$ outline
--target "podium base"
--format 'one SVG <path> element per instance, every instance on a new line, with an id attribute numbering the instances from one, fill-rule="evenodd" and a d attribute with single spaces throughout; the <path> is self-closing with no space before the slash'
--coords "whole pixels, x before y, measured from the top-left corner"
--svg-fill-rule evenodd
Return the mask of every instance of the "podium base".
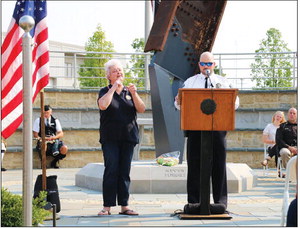
<path id="1" fill-rule="evenodd" d="M 206 219 L 206 220 L 210 219 L 211 221 L 211 219 L 220 220 L 218 219 L 222 220 L 226 220 L 224 219 L 229 220 L 233 218 L 230 215 L 226 214 L 219 214 L 203 215 L 198 215 L 184 214 L 180 214 L 178 215 L 179 219 L 186 220 L 197 220 L 204 219 L 202 220 Z"/>

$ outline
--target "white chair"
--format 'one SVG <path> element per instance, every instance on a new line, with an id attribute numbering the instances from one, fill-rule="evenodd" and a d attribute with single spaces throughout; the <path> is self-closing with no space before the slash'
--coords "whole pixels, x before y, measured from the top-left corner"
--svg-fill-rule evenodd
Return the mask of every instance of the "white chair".
<path id="1" fill-rule="evenodd" d="M 264 156 L 263 160 L 265 160 L 268 155 L 267 152 L 267 146 L 264 142 Z M 265 166 L 263 166 L 263 171 L 264 169 L 263 175 L 266 176 L 267 175 L 266 170 L 268 170 L 268 164 Z"/>
<path id="2" fill-rule="evenodd" d="M 282 178 L 283 174 L 282 170 L 283 168 L 283 164 L 282 160 L 280 156 L 278 156 L 277 163 L 277 173 L 275 174 L 279 177 Z M 278 175 L 279 172 L 279 176 Z"/>
<path id="3" fill-rule="evenodd" d="M 297 168 L 298 156 L 294 156 L 288 161 L 286 169 L 285 186 L 283 197 L 282 211 L 281 220 L 281 226 L 284 226 L 289 205 L 289 185 L 290 181 L 297 181 Z"/>

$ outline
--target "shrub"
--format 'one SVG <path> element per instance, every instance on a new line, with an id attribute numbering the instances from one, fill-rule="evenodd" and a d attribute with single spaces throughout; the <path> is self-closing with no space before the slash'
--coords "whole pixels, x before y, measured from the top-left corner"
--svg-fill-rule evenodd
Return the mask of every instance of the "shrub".
<path id="1" fill-rule="evenodd" d="M 19 227 L 23 226 L 23 213 L 22 196 L 13 194 L 6 189 L 2 187 L 1 192 L 1 227 Z M 32 226 L 36 226 L 44 221 L 46 217 L 52 213 L 43 208 L 47 203 L 45 200 L 48 193 L 42 190 L 37 198 L 33 199 L 32 204 L 33 202 L 32 211 Z"/>

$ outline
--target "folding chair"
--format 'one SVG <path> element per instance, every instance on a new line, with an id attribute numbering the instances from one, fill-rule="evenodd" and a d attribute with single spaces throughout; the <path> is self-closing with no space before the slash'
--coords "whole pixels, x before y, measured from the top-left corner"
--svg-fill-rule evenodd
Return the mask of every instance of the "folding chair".
<path id="1" fill-rule="evenodd" d="M 276 174 L 278 178 L 278 174 L 279 172 L 279 176 L 281 179 L 283 175 L 282 168 L 283 170 L 283 165 L 282 160 L 280 156 L 278 156 L 277 161 L 277 173 Z"/>
<path id="2" fill-rule="evenodd" d="M 297 161 L 298 157 L 296 156 L 294 156 L 288 161 L 286 169 L 285 186 L 283 197 L 282 211 L 281 220 L 281 226 L 284 226 L 286 218 L 289 205 L 289 185 L 290 181 L 297 181 Z"/>
<path id="3" fill-rule="evenodd" d="M 267 146 L 264 142 L 264 156 L 263 160 L 265 160 L 267 156 Z M 268 164 L 265 166 L 263 166 L 263 171 L 264 169 L 263 174 L 265 177 L 267 175 L 266 170 L 268 170 Z"/>

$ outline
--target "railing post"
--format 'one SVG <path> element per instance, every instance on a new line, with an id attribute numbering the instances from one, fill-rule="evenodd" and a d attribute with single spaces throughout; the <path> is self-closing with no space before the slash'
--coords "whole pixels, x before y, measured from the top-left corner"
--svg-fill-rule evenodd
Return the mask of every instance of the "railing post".
<path id="1" fill-rule="evenodd" d="M 74 54 L 74 58 L 73 65 L 74 63 L 73 70 L 73 74 L 72 74 L 74 78 L 73 87 L 75 89 L 78 87 L 76 79 L 76 74 L 77 74 L 76 70 L 77 66 L 76 68 L 77 64 L 77 58 L 76 60 L 77 56 L 75 52 Z"/>
<path id="2" fill-rule="evenodd" d="M 295 79 L 296 81 L 296 71 L 295 73 L 296 69 L 295 64 L 296 64 L 295 60 L 297 56 L 296 57 L 296 53 L 293 53 L 293 88 L 296 88 L 295 84 L 296 85 Z"/>
<path id="3" fill-rule="evenodd" d="M 147 53 L 147 55 L 145 55 L 145 65 L 144 63 L 145 67 L 144 65 L 145 79 L 145 90 L 149 91 L 150 89 L 150 84 L 149 71 L 148 66 L 150 63 L 150 57 Z"/>
<path id="4" fill-rule="evenodd" d="M 221 58 L 221 53 L 219 56 L 219 75 L 222 75 L 222 68 L 221 61 L 222 63 Z"/>
<path id="5" fill-rule="evenodd" d="M 245 79 L 241 78 L 241 91 L 243 88 L 243 80 Z"/>

